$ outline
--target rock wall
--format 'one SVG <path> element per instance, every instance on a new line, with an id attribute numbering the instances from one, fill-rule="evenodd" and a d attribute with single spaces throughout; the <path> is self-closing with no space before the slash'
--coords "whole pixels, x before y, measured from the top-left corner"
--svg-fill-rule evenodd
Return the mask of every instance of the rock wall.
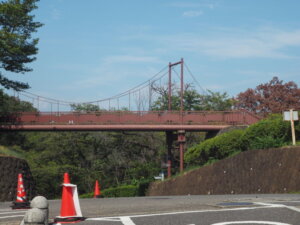
<path id="1" fill-rule="evenodd" d="M 1 156 L 0 154 L 0 201 L 15 201 L 16 199 L 17 185 L 18 173 L 22 173 L 23 175 L 24 184 L 28 199 L 31 199 L 36 195 L 35 184 L 27 162 L 25 160 L 13 157 L 7 156 Z"/>
<path id="2" fill-rule="evenodd" d="M 189 194 L 193 195 L 210 194 L 244 194 L 267 193 L 288 193 L 300 191 L 300 147 L 274 149 L 260 150 L 251 150 L 234 156 L 186 173 L 181 176 L 162 182 L 153 182 L 150 186 L 148 192 L 148 196 L 167 195 L 185 195 Z"/>

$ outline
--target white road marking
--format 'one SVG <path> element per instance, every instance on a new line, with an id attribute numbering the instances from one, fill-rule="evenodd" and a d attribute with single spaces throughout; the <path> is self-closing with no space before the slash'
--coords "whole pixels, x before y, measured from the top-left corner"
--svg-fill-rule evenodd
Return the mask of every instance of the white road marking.
<path id="1" fill-rule="evenodd" d="M 122 221 L 118 218 L 104 217 L 100 218 L 88 218 L 85 220 L 100 221 L 108 221 L 118 222 Z"/>
<path id="2" fill-rule="evenodd" d="M 0 217 L 0 219 L 10 218 L 15 217 L 23 217 L 25 215 L 15 215 L 11 216 L 8 216 Z"/>
<path id="3" fill-rule="evenodd" d="M 206 210 L 188 211 L 172 212 L 162 213 L 146 214 L 134 215 L 130 215 L 123 217 L 107 217 L 91 218 L 85 219 L 87 220 L 106 221 L 121 221 L 121 218 L 130 218 L 149 217 L 155 216 L 172 215 L 185 214 L 194 213 L 198 213 L 215 212 L 234 211 L 252 210 L 255 209 L 263 209 L 272 208 L 275 206 L 265 205 L 267 206 L 252 207 L 234 208 L 226 209 L 210 210 Z M 134 225 L 134 224 L 135 223 L 131 224 Z"/>
<path id="4" fill-rule="evenodd" d="M 296 207 L 292 206 L 289 206 L 282 204 L 266 203 L 256 202 L 254 203 L 260 205 L 264 206 L 277 207 L 281 208 L 285 208 L 298 212 L 300 212 L 300 209 Z"/>
<path id="5" fill-rule="evenodd" d="M 135 225 L 135 223 L 133 223 L 133 221 L 129 218 L 131 217 L 120 217 L 120 219 L 123 224 L 124 225 Z"/>
<path id="6" fill-rule="evenodd" d="M 250 225 L 254 224 L 258 224 L 273 225 L 292 225 L 290 224 L 282 223 L 278 222 L 264 221 L 235 221 L 231 222 L 224 222 L 212 224 L 210 225 L 224 225 L 239 224 L 250 224 Z"/>
<path id="7" fill-rule="evenodd" d="M 159 213 L 147 214 L 133 215 L 118 217 L 105 217 L 93 218 L 89 218 L 86 220 L 106 221 L 121 222 L 125 225 L 135 225 L 131 219 L 131 218 L 150 217 L 154 216 L 173 215 L 183 214 L 196 213 L 218 212 L 235 211 L 253 210 L 258 209 L 279 208 L 285 208 L 300 212 L 300 209 L 292 206 L 288 206 L 281 204 L 264 203 L 260 202 L 254 202 L 254 204 L 259 205 L 261 206 L 256 207 L 251 207 L 231 208 L 227 209 L 207 210 L 186 211 L 174 212 Z M 235 221 L 231 222 L 225 222 L 214 224 L 211 225 L 219 225 L 242 224 L 256 224 L 277 225 L 291 225 L 285 223 L 266 221 Z M 190 225 L 195 225 L 193 224 L 187 224 Z"/>
<path id="8" fill-rule="evenodd" d="M 16 214 L 25 212 L 27 211 L 12 211 L 8 212 L 1 212 L 0 214 Z"/>
<path id="9" fill-rule="evenodd" d="M 138 215 L 130 215 L 129 217 L 133 218 L 146 217 L 156 216 L 167 215 L 187 214 L 192 213 L 198 213 L 215 212 L 233 211 L 254 210 L 255 209 L 261 209 L 272 208 L 275 206 L 261 206 L 259 207 L 252 207 L 234 208 L 225 209 L 211 210 L 206 210 L 188 211 L 173 212 L 161 213 L 150 214 Z"/>

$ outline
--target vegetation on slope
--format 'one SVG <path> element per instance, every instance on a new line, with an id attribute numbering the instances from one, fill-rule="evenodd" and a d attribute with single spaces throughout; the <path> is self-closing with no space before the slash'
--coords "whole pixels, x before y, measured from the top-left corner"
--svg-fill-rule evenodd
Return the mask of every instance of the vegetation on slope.
<path id="1" fill-rule="evenodd" d="M 243 130 L 233 130 L 219 135 L 213 138 L 204 141 L 188 149 L 185 155 L 186 162 L 191 166 L 202 165 L 218 160 L 223 159 L 233 154 L 248 150 L 274 148 L 292 144 L 291 143 L 291 129 L 290 122 L 286 121 L 283 121 L 281 114 L 273 114 L 267 118 L 256 123 Z M 300 137 L 300 126 L 299 122 L 296 122 L 296 134 L 298 141 Z"/>

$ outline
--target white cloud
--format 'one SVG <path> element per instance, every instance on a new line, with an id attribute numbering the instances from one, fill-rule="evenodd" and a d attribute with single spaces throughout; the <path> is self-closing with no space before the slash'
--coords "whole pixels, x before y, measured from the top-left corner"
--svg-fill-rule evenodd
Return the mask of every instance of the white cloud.
<path id="1" fill-rule="evenodd" d="M 164 43 L 165 46 L 175 46 L 180 50 L 208 55 L 213 57 L 228 58 L 246 58 L 253 57 L 276 58 L 287 58 L 296 57 L 284 50 L 289 47 L 300 47 L 300 30 L 287 31 L 270 29 L 258 30 L 254 31 L 230 30 L 222 29 L 204 37 L 200 34 L 183 34 L 160 37 L 157 41 Z"/>
<path id="2" fill-rule="evenodd" d="M 186 11 L 183 13 L 183 17 L 197 17 L 203 14 L 203 12 L 201 11 Z"/>
<path id="3" fill-rule="evenodd" d="M 150 56 L 142 56 L 124 55 L 116 55 L 114 56 L 109 56 L 104 59 L 103 62 L 107 64 L 122 63 L 135 63 L 139 62 L 148 63 L 157 63 L 161 61 L 158 58 Z"/>
<path id="4" fill-rule="evenodd" d="M 204 8 L 215 9 L 213 8 L 217 7 L 218 3 L 217 2 L 213 2 L 212 1 L 208 2 L 199 3 L 191 2 L 174 2 L 170 4 L 171 7 L 182 8 Z"/>
<path id="5" fill-rule="evenodd" d="M 51 14 L 51 18 L 54 20 L 59 20 L 61 18 L 61 14 L 60 10 L 59 10 L 55 8 L 53 10 L 52 8 Z"/>

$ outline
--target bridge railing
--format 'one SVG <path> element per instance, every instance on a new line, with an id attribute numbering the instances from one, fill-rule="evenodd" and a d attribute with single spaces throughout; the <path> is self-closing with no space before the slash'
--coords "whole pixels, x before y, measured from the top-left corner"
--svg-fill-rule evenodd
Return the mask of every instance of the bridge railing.
<path id="1" fill-rule="evenodd" d="M 24 124 L 38 125 L 61 124 L 67 125 L 78 124 L 82 125 L 87 124 L 161 124 L 192 124 L 190 125 L 204 124 L 221 125 L 219 124 L 238 125 L 249 125 L 256 122 L 260 119 L 247 111 L 186 111 L 181 114 L 180 112 L 176 111 L 135 111 L 137 112 L 129 111 L 99 111 L 95 112 L 32 112 L 12 113 L 8 115 L 0 115 L 0 124 L 12 125 L 17 124 L 17 125 Z"/>

